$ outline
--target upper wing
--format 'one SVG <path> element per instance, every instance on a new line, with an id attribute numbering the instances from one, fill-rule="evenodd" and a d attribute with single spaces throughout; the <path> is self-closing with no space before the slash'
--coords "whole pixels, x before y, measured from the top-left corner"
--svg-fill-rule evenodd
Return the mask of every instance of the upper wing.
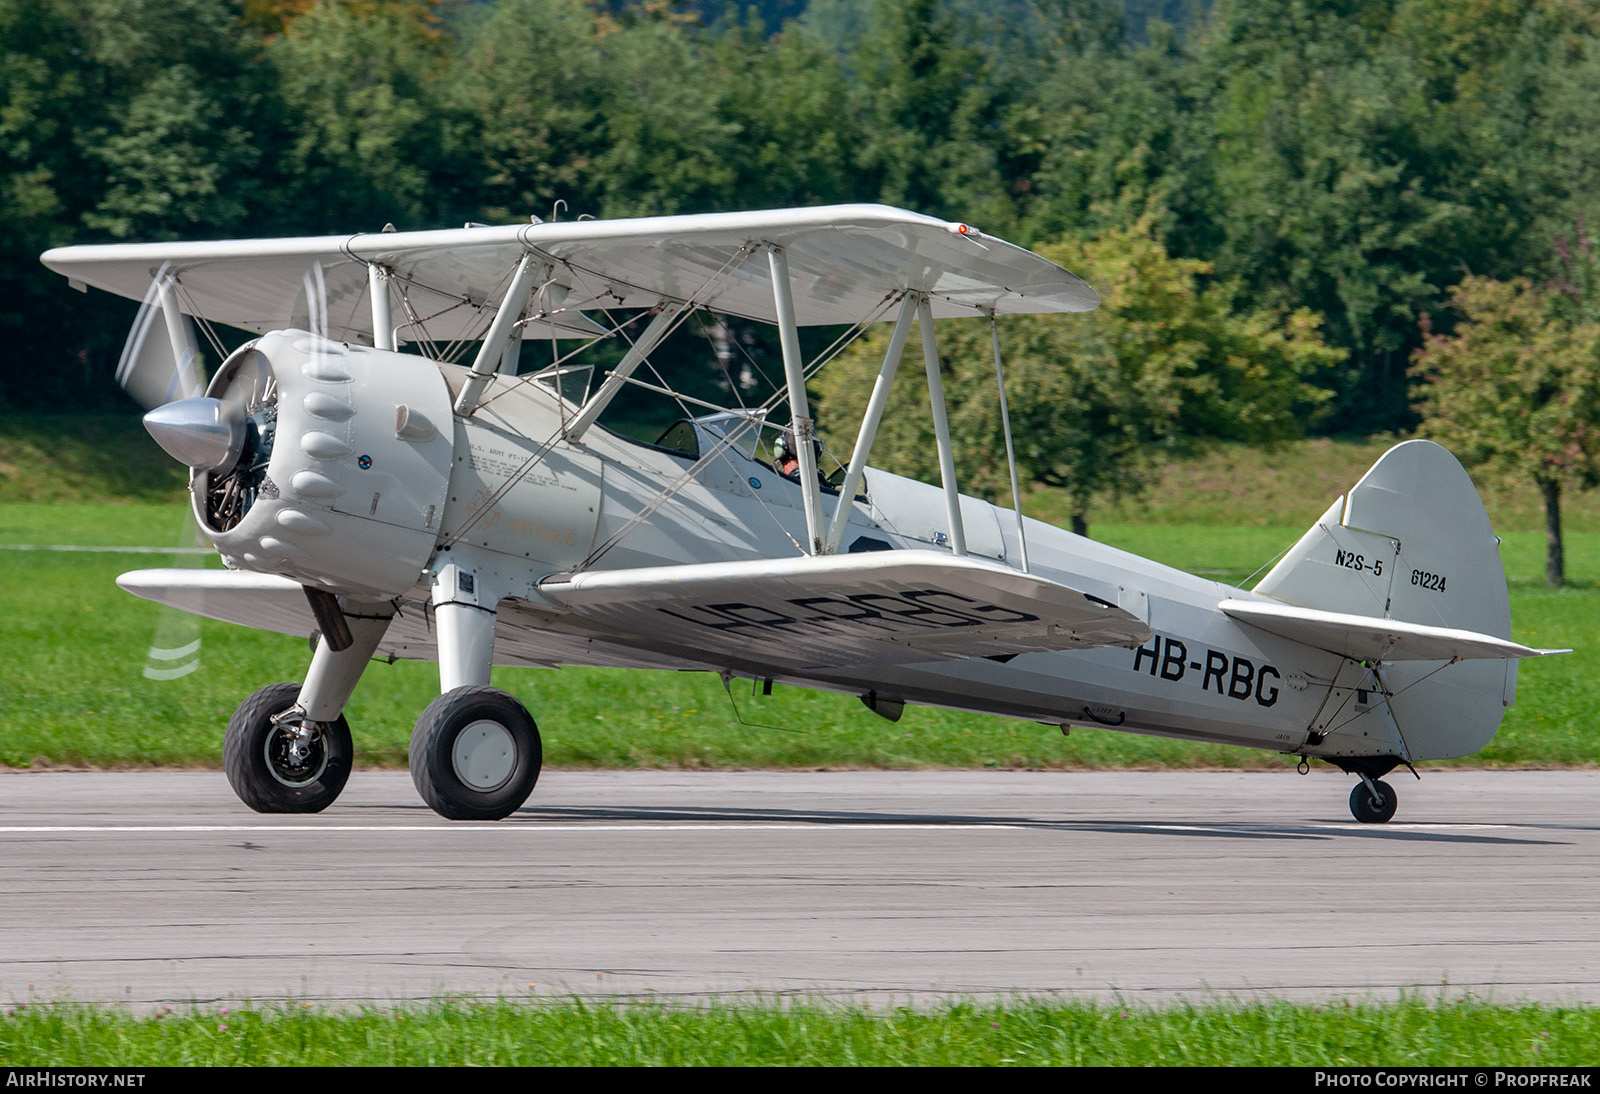
<path id="1" fill-rule="evenodd" d="M 380 264 L 402 285 L 406 306 L 433 338 L 479 337 L 524 252 L 547 258 L 565 311 L 605 307 L 646 308 L 667 301 L 692 301 L 713 310 L 766 322 L 776 321 L 768 263 L 759 245 L 781 245 L 788 256 L 797 321 L 802 325 L 851 324 L 868 317 L 892 294 L 907 290 L 928 293 L 937 317 L 1091 310 L 1100 301 L 1093 289 L 1073 274 L 1022 248 L 946 221 L 875 204 L 800 209 L 285 239 L 63 247 L 45 253 L 43 263 L 72 280 L 141 300 L 155 272 L 168 262 L 179 280 L 184 311 L 258 333 L 286 327 L 321 328 L 332 337 L 371 343 L 367 266 Z"/>
<path id="2" fill-rule="evenodd" d="M 1517 659 L 1572 651 L 1531 648 L 1479 632 L 1409 623 L 1398 620 L 1310 609 L 1287 604 L 1226 600 L 1218 606 L 1226 615 L 1278 635 L 1359 661 Z"/>
<path id="3" fill-rule="evenodd" d="M 1149 639 L 1150 629 L 1132 614 L 1080 591 L 992 563 L 930 551 L 899 551 L 690 565 L 588 573 L 546 580 L 539 588 L 544 596 L 631 646 L 665 652 L 678 651 L 706 663 L 756 672 L 828 673 L 954 657 L 999 656 L 1031 651 L 1138 645 Z"/>

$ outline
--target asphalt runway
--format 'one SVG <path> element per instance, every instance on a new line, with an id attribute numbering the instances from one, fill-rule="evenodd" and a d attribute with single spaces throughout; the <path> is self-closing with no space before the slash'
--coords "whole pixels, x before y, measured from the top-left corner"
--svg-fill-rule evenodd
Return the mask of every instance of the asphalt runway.
<path id="1" fill-rule="evenodd" d="M 1600 772 L 1425 772 L 1421 783 L 1399 772 L 1400 815 L 1387 826 L 1360 826 L 1347 815 L 1348 779 L 1331 773 L 697 772 L 546 772 L 526 809 L 498 824 L 446 823 L 421 805 L 405 773 L 356 773 L 341 801 L 320 816 L 260 817 L 236 802 L 220 772 L 0 773 L 0 999 L 220 1005 L 281 1000 L 342 1004 L 440 996 L 621 996 L 670 1000 L 819 997 L 878 1005 L 1051 994 L 1153 1004 L 1218 999 L 1391 999 L 1402 993 L 1575 1003 L 1600 1001 Z"/>

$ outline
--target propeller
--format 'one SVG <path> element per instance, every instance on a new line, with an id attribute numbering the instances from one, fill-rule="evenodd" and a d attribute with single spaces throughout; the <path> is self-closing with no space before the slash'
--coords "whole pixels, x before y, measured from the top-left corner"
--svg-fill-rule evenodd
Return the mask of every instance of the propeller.
<path id="1" fill-rule="evenodd" d="M 187 466 L 209 471 L 236 459 L 246 440 L 242 398 L 219 400 L 204 397 L 205 378 L 193 320 L 180 309 L 178 283 L 170 264 L 164 264 L 154 275 L 127 338 L 115 375 L 118 384 L 147 411 L 143 423 L 160 446 Z M 160 609 L 143 670 L 145 678 L 161 681 L 181 678 L 200 668 L 201 624 L 197 616 L 165 605 Z M 190 506 L 170 565 L 185 568 L 200 568 L 209 549 Z"/>
<path id="2" fill-rule="evenodd" d="M 147 651 L 146 663 L 142 671 L 144 678 L 160 681 L 176 679 L 193 673 L 201 667 L 201 630 L 199 617 L 164 605 L 159 610 L 155 632 Z M 211 549 L 201 536 L 198 524 L 191 509 L 186 514 L 185 524 L 172 559 L 173 567 L 201 568 Z"/>
<path id="3" fill-rule="evenodd" d="M 155 274 L 131 328 L 115 373 L 116 382 L 138 403 L 158 419 L 154 428 L 147 416 L 145 424 L 166 451 L 172 450 L 161 438 L 159 423 L 173 418 L 172 408 L 197 400 L 202 394 L 205 382 L 193 321 L 178 306 L 176 283 L 169 265 L 163 265 Z M 159 611 L 155 631 L 147 651 L 143 675 L 152 680 L 173 680 L 190 674 L 200 667 L 201 631 L 199 617 L 164 605 Z M 174 567 L 200 567 L 205 551 L 196 519 L 189 508 L 171 563 Z"/>
<path id="4" fill-rule="evenodd" d="M 115 375 L 116 380 L 131 397 L 148 411 L 174 401 L 200 395 L 204 389 L 204 376 L 201 368 L 193 321 L 180 310 L 176 295 L 176 282 L 167 263 L 157 271 L 143 300 L 127 339 Z"/>
<path id="5" fill-rule="evenodd" d="M 227 379 L 220 390 L 208 396 L 193 321 L 181 311 L 176 273 L 165 264 L 156 273 L 129 334 L 115 377 L 121 386 L 147 410 L 143 420 L 149 434 L 168 454 L 194 472 L 194 499 L 205 504 L 208 524 L 221 529 L 231 527 L 253 499 L 270 453 L 276 417 L 271 370 L 263 355 L 250 351 L 230 356 Z M 177 679 L 200 668 L 200 622 L 197 615 L 163 606 L 142 674 L 153 680 Z M 321 264 L 313 264 L 303 279 L 303 291 L 295 306 L 297 324 L 320 334 L 327 329 L 328 291 Z M 201 567 L 210 550 L 191 504 L 172 563 L 175 567 Z"/>

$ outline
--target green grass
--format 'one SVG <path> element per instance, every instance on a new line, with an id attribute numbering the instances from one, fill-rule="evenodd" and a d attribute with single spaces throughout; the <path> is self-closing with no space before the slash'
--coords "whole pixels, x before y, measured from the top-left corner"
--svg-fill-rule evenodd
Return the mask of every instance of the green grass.
<path id="1" fill-rule="evenodd" d="M 53 501 L 60 502 L 164 503 L 181 494 L 187 480 L 185 470 L 163 452 L 147 434 L 137 416 L 41 415 L 0 414 L 0 503 Z"/>
<path id="2" fill-rule="evenodd" d="M 1346 493 L 1384 452 L 1402 439 L 1392 436 L 1354 439 L 1315 438 L 1267 449 L 1237 444 L 1219 444 L 1192 458 L 1166 464 L 1159 482 L 1141 498 L 1118 501 L 1102 498 L 1092 505 L 1089 516 L 1092 533 L 1098 524 L 1202 525 L 1258 528 L 1272 526 L 1307 527 L 1338 497 Z M 1544 520 L 1540 496 L 1531 482 L 1502 485 L 1474 476 L 1497 532 L 1543 532 Z M 1565 494 L 1562 511 L 1564 528 L 1570 532 L 1600 532 L 1600 490 Z M 1065 527 L 1071 516 L 1063 493 L 1040 488 L 1026 497 L 1026 513 Z"/>
<path id="3" fill-rule="evenodd" d="M 494 683 L 522 697 L 542 725 L 548 764 L 591 767 L 926 766 L 976 767 L 1277 766 L 1287 761 L 1272 754 L 1080 729 L 1065 739 L 1053 727 L 912 707 L 898 725 L 881 721 L 850 697 L 780 687 L 771 698 L 756 699 L 745 684 L 734 687 L 743 726 L 716 677 L 700 674 L 568 669 L 495 671 Z M 152 683 L 140 674 L 161 609 L 116 591 L 113 578 L 125 569 L 171 564 L 163 555 L 0 551 L 0 659 L 0 765 L 215 765 L 227 716 L 240 699 L 266 682 L 301 679 L 307 656 L 305 642 L 205 621 L 203 669 L 179 681 Z M 1220 581 L 1241 582 L 1284 549 L 1393 442 L 1379 438 L 1358 441 L 1312 440 L 1268 451 L 1229 445 L 1171 467 L 1144 501 L 1098 506 L 1091 529 L 1097 539 Z M 183 526 L 182 473 L 147 437 L 135 417 L 0 416 L 0 545 L 177 546 Z M 1600 704 L 1600 644 L 1594 641 L 1600 606 L 1600 490 L 1568 500 L 1568 589 L 1544 589 L 1542 519 L 1529 491 L 1489 496 L 1512 589 L 1515 639 L 1535 645 L 1575 647 L 1576 655 L 1523 666 L 1517 703 L 1491 746 L 1463 763 L 1532 766 L 1600 763 L 1591 714 Z M 362 765 L 403 765 L 411 724 L 438 689 L 435 666 L 401 663 L 370 668 L 348 707 Z M 1041 491 L 1027 500 L 1030 514 L 1064 523 L 1067 515 L 1060 492 Z"/>
<path id="4" fill-rule="evenodd" d="M 1270 753 L 1083 729 L 1068 737 L 1036 723 L 913 707 L 897 725 L 878 719 L 852 697 L 781 687 L 769 698 L 754 697 L 747 681 L 733 686 L 742 726 L 718 678 L 708 674 L 586 669 L 496 669 L 493 683 L 518 695 L 535 714 L 544 736 L 546 764 L 573 767 L 1193 767 L 1278 767 L 1292 761 Z M 125 569 L 169 564 L 164 556 L 0 550 L 0 617 L 9 622 L 0 632 L 0 764 L 15 766 L 215 766 L 227 717 L 239 700 L 265 683 L 302 678 L 309 653 L 304 641 L 206 621 L 202 670 L 181 680 L 153 683 L 140 674 L 162 609 L 117 591 L 113 579 Z M 1490 747 L 1458 764 L 1532 766 L 1600 763 L 1592 713 L 1600 704 L 1600 644 L 1594 641 L 1600 606 L 1600 534 L 1574 534 L 1568 546 L 1575 585 L 1551 591 L 1538 584 L 1542 560 L 1537 532 L 1508 534 L 1503 552 L 1512 581 L 1514 638 L 1534 645 L 1575 647 L 1578 653 L 1522 666 L 1518 702 Z M 182 506 L 0 505 L 0 543 L 173 543 L 182 524 Z M 1167 563 L 1229 579 L 1241 579 L 1298 537 L 1300 529 L 1145 526 L 1101 526 L 1098 537 Z M 437 693 L 437 671 L 432 664 L 371 665 L 347 709 L 362 766 L 404 766 L 410 730 L 418 713 Z"/>
<path id="5" fill-rule="evenodd" d="M 1462 1001 L 1432 1005 L 1410 998 L 1396 1004 L 1226 1003 L 1155 1010 L 1129 1006 L 1031 1001 L 875 1011 L 834 1004 L 663 1006 L 653 1004 L 460 1002 L 346 1013 L 304 1006 L 178 1011 L 140 1018 L 116 1008 L 63 1005 L 18 1007 L 0 1020 L 0 1066 L 339 1065 L 711 1065 L 883 1065 L 1582 1066 L 1592 1066 L 1600 1032 L 1600 1009 Z"/>
<path id="6" fill-rule="evenodd" d="M 179 547 L 185 525 L 186 505 L 180 502 L 167 501 L 159 503 L 137 502 L 122 504 L 99 502 L 0 502 L 0 544 L 168 547 Z M 157 558 L 148 565 L 170 565 L 169 559 Z"/>

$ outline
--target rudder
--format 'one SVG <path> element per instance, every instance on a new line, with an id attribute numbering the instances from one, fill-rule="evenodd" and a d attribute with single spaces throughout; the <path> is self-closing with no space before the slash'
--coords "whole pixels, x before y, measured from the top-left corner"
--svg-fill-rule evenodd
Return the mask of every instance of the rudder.
<path id="1" fill-rule="evenodd" d="M 1344 499 L 1336 501 L 1253 591 L 1299 606 L 1478 632 L 1510 639 L 1509 601 L 1498 544 L 1477 489 L 1454 456 L 1435 442 L 1416 440 L 1397 445 L 1382 456 Z M 1516 662 L 1490 660 L 1461 662 L 1402 662 L 1383 665 L 1380 672 L 1408 759 L 1418 760 L 1467 755 L 1483 747 L 1493 736 L 1515 694 Z"/>

